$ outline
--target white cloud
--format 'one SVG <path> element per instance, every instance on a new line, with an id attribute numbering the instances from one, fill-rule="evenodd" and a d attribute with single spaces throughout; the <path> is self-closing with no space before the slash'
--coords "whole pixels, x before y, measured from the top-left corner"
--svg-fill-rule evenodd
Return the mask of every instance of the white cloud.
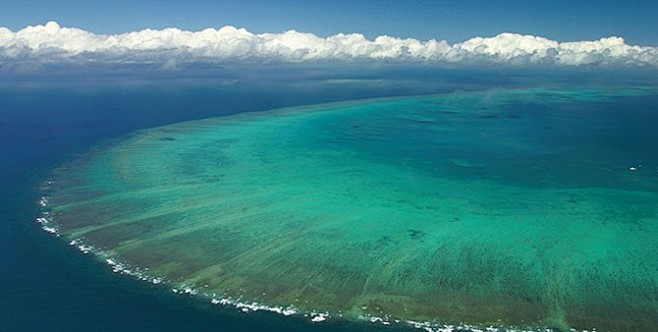
<path id="1" fill-rule="evenodd" d="M 150 29 L 115 35 L 98 35 L 80 29 L 61 27 L 55 22 L 49 22 L 45 25 L 30 26 L 16 32 L 0 26 L 0 63 L 31 61 L 43 63 L 54 62 L 104 62 L 155 63 L 166 64 L 205 61 L 217 62 L 234 61 L 275 62 L 330 61 L 391 61 L 459 65 L 478 65 L 501 64 L 524 66 L 545 65 L 577 66 L 582 65 L 621 66 L 643 66 L 658 67 L 658 48 L 627 45 L 622 38 L 616 37 L 603 38 L 596 41 L 560 42 L 536 36 L 504 33 L 489 38 L 477 37 L 452 45 L 445 41 L 406 39 L 384 36 L 369 40 L 360 34 L 339 34 L 324 38 L 308 33 L 302 33 L 293 30 L 278 34 L 271 33 L 257 34 L 230 26 L 193 32 L 172 28 L 157 30 Z"/>

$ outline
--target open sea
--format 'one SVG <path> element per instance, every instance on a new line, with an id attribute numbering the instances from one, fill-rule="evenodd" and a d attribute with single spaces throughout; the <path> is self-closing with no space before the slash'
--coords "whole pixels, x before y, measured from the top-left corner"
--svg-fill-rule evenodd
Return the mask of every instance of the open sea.
<path id="1" fill-rule="evenodd" d="M 655 194 L 658 166 L 655 154 L 658 117 L 657 79 L 655 73 L 629 70 L 610 72 L 591 70 L 548 72 L 494 69 L 455 70 L 397 66 L 369 67 L 354 65 L 338 68 L 331 65 L 313 67 L 272 65 L 259 67 L 191 68 L 169 72 L 141 68 L 95 69 L 88 72 L 75 69 L 53 68 L 38 72 L 0 72 L 0 250 L 0 332 L 19 331 L 403 331 L 415 329 L 401 324 L 386 326 L 376 323 L 331 319 L 317 324 L 303 316 L 287 316 L 266 312 L 244 312 L 232 306 L 216 306 L 192 297 L 173 293 L 169 286 L 151 284 L 115 272 L 104 262 L 69 245 L 67 240 L 44 232 L 35 220 L 41 212 L 39 204 L 44 182 L 51 178 L 54 171 L 98 146 L 140 130 L 189 121 L 304 105 L 385 97 L 417 96 L 532 88 L 569 90 L 594 87 L 612 91 L 628 87 L 640 87 L 654 91 L 632 100 L 624 110 L 615 105 L 601 111 L 600 126 L 610 126 L 595 132 L 597 136 L 569 135 L 570 127 L 560 128 L 561 137 L 546 135 L 552 144 L 569 145 L 568 138 L 589 139 L 585 144 L 610 146 L 615 154 L 629 159 L 618 161 L 625 173 L 629 167 L 644 167 L 649 184 L 623 180 L 608 185 L 617 189 L 634 189 Z M 471 176 L 487 153 L 474 151 L 474 160 L 459 156 L 458 151 L 446 150 L 451 163 L 446 171 L 457 178 L 466 169 Z M 550 116 L 550 109 L 542 109 L 540 101 L 532 101 L 543 116 L 533 117 L 535 127 L 546 131 L 561 125 Z M 581 169 L 568 173 L 554 173 L 574 178 L 570 181 L 548 180 L 557 187 L 586 187 L 577 179 L 591 175 Z M 501 172 L 517 185 L 524 174 Z M 637 145 L 637 158 L 623 152 L 626 145 Z M 390 155 L 372 155 L 369 161 L 387 163 Z M 354 149 L 373 150 L 373 142 L 365 141 Z M 658 266 L 645 268 L 650 274 L 647 278 L 655 281 Z M 408 135 L 400 137 L 402 145 L 418 143 Z M 509 120 L 524 112 L 511 106 Z M 601 149 L 586 157 L 593 161 L 600 157 Z M 500 117 L 496 112 L 482 115 L 481 119 Z M 341 122 L 329 122 L 327 130 L 334 130 Z M 657 216 L 649 214 L 645 219 L 655 224 Z M 571 156 L 578 153 L 566 148 L 564 154 Z M 423 151 L 412 151 L 410 164 L 416 156 Z M 655 305 L 656 297 L 648 295 L 648 302 Z M 546 162 L 558 164 L 561 160 L 554 158 Z M 643 225 L 650 230 L 656 230 L 656 225 Z M 437 165 L 424 165 L 431 172 Z M 649 313 L 647 322 L 657 319 Z M 580 116 L 586 110 L 574 109 Z M 475 174 L 480 179 L 487 174 Z"/>

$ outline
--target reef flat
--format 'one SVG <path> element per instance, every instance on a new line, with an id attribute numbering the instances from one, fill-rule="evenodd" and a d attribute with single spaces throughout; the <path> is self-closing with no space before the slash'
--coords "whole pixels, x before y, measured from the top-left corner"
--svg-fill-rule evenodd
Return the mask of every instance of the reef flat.
<path id="1" fill-rule="evenodd" d="M 574 328 L 617 331 L 649 329 L 658 325 L 658 190 L 656 89 L 641 88 L 534 89 L 494 90 L 408 98 L 393 98 L 308 106 L 180 123 L 138 132 L 100 147 L 56 171 L 47 195 L 48 227 L 69 239 L 92 246 L 114 261 L 125 262 L 167 282 L 226 298 L 356 318 L 360 317 L 501 326 Z"/>

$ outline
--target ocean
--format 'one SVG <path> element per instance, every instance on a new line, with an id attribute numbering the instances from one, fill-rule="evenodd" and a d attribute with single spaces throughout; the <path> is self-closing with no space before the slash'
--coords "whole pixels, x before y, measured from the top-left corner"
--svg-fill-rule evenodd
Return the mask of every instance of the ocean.
<path id="1" fill-rule="evenodd" d="M 128 276 L 117 275 L 107 264 L 81 252 L 64 240 L 42 231 L 35 219 L 40 215 L 39 200 L 43 183 L 51 178 L 53 171 L 85 154 L 91 149 L 136 131 L 186 121 L 294 106 L 371 98 L 446 94 L 455 92 L 523 88 L 556 88 L 592 86 L 619 88 L 630 86 L 656 87 L 656 80 L 652 75 L 636 71 L 604 73 L 594 69 L 576 72 L 547 73 L 518 70 L 457 70 L 408 67 L 363 68 L 355 65 L 339 69 L 331 65 L 315 68 L 273 65 L 262 67 L 189 68 L 176 72 L 163 72 L 144 68 L 82 71 L 53 68 L 43 72 L 6 73 L 0 80 L 0 182 L 2 189 L 0 193 L 0 283 L 4 288 L 0 306 L 0 331 L 193 331 L 200 330 L 233 331 L 333 331 L 408 330 L 404 325 L 384 326 L 376 324 L 335 319 L 313 324 L 307 317 L 289 317 L 265 312 L 245 313 L 234 307 L 211 306 L 208 302 L 173 293 L 168 286 L 145 283 Z M 607 113 L 628 112 L 634 116 L 615 118 L 614 133 L 608 137 L 624 139 L 624 132 L 644 131 L 639 137 L 651 138 L 655 128 L 646 119 L 655 119 L 656 94 L 633 105 L 641 111 L 611 109 Z M 655 142 L 636 142 L 645 155 L 651 155 Z M 610 141 L 603 138 L 590 144 L 621 144 L 619 140 Z M 637 167 L 640 160 L 627 160 L 622 164 Z M 463 168 L 467 163 L 457 159 L 454 164 Z M 460 168 L 456 166 L 454 175 L 458 175 Z"/>

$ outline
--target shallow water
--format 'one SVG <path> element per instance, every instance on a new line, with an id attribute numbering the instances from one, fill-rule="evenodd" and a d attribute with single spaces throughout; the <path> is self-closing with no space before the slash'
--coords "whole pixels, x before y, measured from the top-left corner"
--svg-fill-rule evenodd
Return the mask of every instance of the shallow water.
<path id="1" fill-rule="evenodd" d="M 602 330 L 648 329 L 658 325 L 657 206 L 658 178 L 656 90 L 639 88 L 617 89 L 592 88 L 584 89 L 505 89 L 410 98 L 394 98 L 312 106 L 181 123 L 139 132 L 91 151 L 58 171 L 46 195 L 61 235 L 96 247 L 114 260 L 124 262 L 181 287 L 189 287 L 220 297 L 352 317 L 371 316 L 452 323 L 591 328 Z"/>
<path id="2" fill-rule="evenodd" d="M 253 110 L 269 109 L 288 105 L 391 94 L 390 89 L 362 84 L 347 90 L 307 81 L 303 93 L 276 77 L 254 76 L 252 81 L 241 81 L 231 85 L 223 84 L 227 73 L 203 69 L 204 74 L 213 78 L 206 80 L 196 77 L 188 71 L 171 74 L 112 71 L 108 77 L 85 69 L 82 74 L 69 69 L 65 75 L 50 72 L 45 76 L 29 77 L 32 73 L 20 75 L 0 75 L 0 153 L 0 282 L 4 287 L 0 302 L 0 331 L 182 331 L 193 330 L 268 331 L 371 331 L 380 329 L 381 325 L 332 319 L 319 324 L 311 322 L 308 317 L 278 315 L 262 311 L 245 313 L 242 309 L 229 306 L 213 306 L 208 299 L 200 300 L 176 294 L 167 286 L 144 283 L 132 277 L 119 276 L 106 263 L 79 252 L 67 242 L 42 231 L 35 219 L 39 214 L 40 185 L 55 168 L 108 139 L 119 137 L 135 130 L 188 120 L 218 116 Z M 428 89 L 436 91 L 436 86 L 424 84 L 414 93 L 422 93 Z M 400 86 L 393 87 L 397 95 Z"/>

